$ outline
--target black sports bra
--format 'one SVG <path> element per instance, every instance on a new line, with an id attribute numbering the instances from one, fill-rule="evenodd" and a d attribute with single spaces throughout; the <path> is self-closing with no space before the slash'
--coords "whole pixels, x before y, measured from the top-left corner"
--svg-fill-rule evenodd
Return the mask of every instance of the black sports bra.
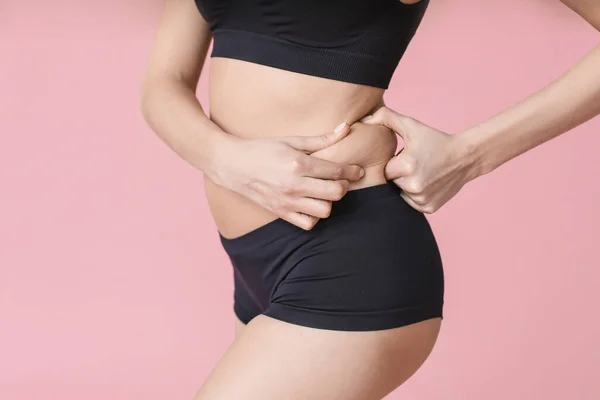
<path id="1" fill-rule="evenodd" d="M 416 31 L 430 0 L 422 0 L 413 4 L 405 4 L 397 0 L 195 0 L 199 10 L 210 27 L 214 40 L 211 56 L 237 59 L 304 74 L 387 89 L 392 76 L 400 60 Z"/>

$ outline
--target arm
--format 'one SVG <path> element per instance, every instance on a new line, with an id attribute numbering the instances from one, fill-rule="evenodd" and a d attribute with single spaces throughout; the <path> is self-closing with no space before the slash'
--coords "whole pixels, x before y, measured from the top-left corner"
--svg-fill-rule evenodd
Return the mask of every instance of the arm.
<path id="1" fill-rule="evenodd" d="M 364 123 L 385 125 L 403 137 L 404 147 L 401 152 L 386 164 L 386 177 L 396 183 L 402 190 L 401 195 L 410 206 L 424 213 L 433 213 L 452 198 L 468 182 L 493 170 L 513 158 L 559 135 L 592 118 L 600 113 L 600 45 L 593 49 L 573 67 L 549 85 L 522 101 L 474 127 L 455 134 L 448 134 L 409 117 L 384 107 L 364 119 Z M 595 27 L 600 29 L 600 2 L 596 0 L 562 0 L 571 8 L 577 12 Z"/>
<path id="2" fill-rule="evenodd" d="M 474 127 L 457 134 L 465 140 L 468 156 L 472 158 L 477 175 L 488 173 L 513 158 L 549 140 L 566 132 L 592 118 L 600 113 L 600 45 L 598 45 L 564 74 L 544 88 L 515 105 Z M 600 2 L 591 0 L 563 0 L 564 3 L 577 12 L 592 25 L 600 30 Z"/>
<path id="3" fill-rule="evenodd" d="M 206 116 L 196 96 L 195 92 L 211 39 L 210 31 L 207 24 L 196 9 L 193 1 L 179 0 L 166 0 L 163 12 L 140 92 L 140 105 L 143 116 L 149 125 L 162 140 L 189 164 L 204 171 L 209 169 L 211 156 L 220 148 L 216 145 L 225 138 L 225 134 Z"/>
<path id="4" fill-rule="evenodd" d="M 327 218 L 331 209 L 331 201 L 339 200 L 347 191 L 349 181 L 359 180 L 364 173 L 361 167 L 334 163 L 307 154 L 329 147 L 344 138 L 350 130 L 347 124 L 342 124 L 336 131 L 313 136 L 307 136 L 244 140 L 224 132 L 206 116 L 195 94 L 198 81 L 211 39 L 209 28 L 192 0 L 166 0 L 161 20 L 140 93 L 140 105 L 143 116 L 155 133 L 171 148 L 191 165 L 203 171 L 207 177 L 217 184 L 243 196 L 279 217 L 304 229 L 311 229 L 320 218 Z"/>

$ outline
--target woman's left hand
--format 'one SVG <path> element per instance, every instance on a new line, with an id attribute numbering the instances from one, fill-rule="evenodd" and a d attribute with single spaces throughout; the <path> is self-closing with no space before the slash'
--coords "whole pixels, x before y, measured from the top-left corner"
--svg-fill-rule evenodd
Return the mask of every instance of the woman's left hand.
<path id="1" fill-rule="evenodd" d="M 457 194 L 465 184 L 479 175 L 476 166 L 474 157 L 462 135 L 445 133 L 422 123 L 415 119 L 397 113 L 386 107 L 381 107 L 373 115 L 363 118 L 363 123 L 384 125 L 401 136 L 404 142 L 403 149 L 387 163 L 385 171 L 386 177 L 402 189 L 401 195 L 407 203 L 417 210 L 424 213 L 432 213 L 436 211 Z"/>

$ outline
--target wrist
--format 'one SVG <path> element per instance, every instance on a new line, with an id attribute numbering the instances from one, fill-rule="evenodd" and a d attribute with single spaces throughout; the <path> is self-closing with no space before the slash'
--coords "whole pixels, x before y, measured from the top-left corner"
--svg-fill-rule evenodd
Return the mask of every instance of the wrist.
<path id="1" fill-rule="evenodd" d="M 200 168 L 211 180 L 220 185 L 222 184 L 222 176 L 224 163 L 227 160 L 235 159 L 234 152 L 235 145 L 240 139 L 232 135 L 219 130 L 215 130 L 207 135 L 207 139 L 205 144 L 202 148 L 202 154 L 200 157 L 202 164 Z"/>
<path id="2" fill-rule="evenodd" d="M 470 171 L 470 180 L 486 174 L 490 172 L 494 169 L 488 158 L 489 158 L 489 153 L 487 150 L 488 147 L 483 139 L 482 135 L 479 135 L 476 130 L 469 129 L 454 134 L 460 144 L 462 151 L 462 155 Z"/>

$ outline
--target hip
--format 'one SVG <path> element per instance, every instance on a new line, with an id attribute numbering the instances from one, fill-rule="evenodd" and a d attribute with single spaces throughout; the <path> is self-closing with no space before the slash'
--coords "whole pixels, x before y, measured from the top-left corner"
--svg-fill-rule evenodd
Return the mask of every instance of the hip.
<path id="1" fill-rule="evenodd" d="M 281 219 L 276 219 L 237 238 L 228 239 L 220 235 L 221 242 L 233 265 L 237 282 L 236 295 L 239 310 L 254 311 L 250 314 L 265 312 L 269 315 L 294 322 L 300 321 L 311 326 L 333 329 L 358 330 L 383 329 L 414 322 L 426 317 L 441 316 L 444 293 L 444 276 L 441 258 L 435 237 L 425 216 L 408 205 L 400 196 L 400 190 L 392 183 L 387 183 L 355 190 L 334 204 L 330 217 L 319 221 L 311 231 L 305 231 Z"/>

